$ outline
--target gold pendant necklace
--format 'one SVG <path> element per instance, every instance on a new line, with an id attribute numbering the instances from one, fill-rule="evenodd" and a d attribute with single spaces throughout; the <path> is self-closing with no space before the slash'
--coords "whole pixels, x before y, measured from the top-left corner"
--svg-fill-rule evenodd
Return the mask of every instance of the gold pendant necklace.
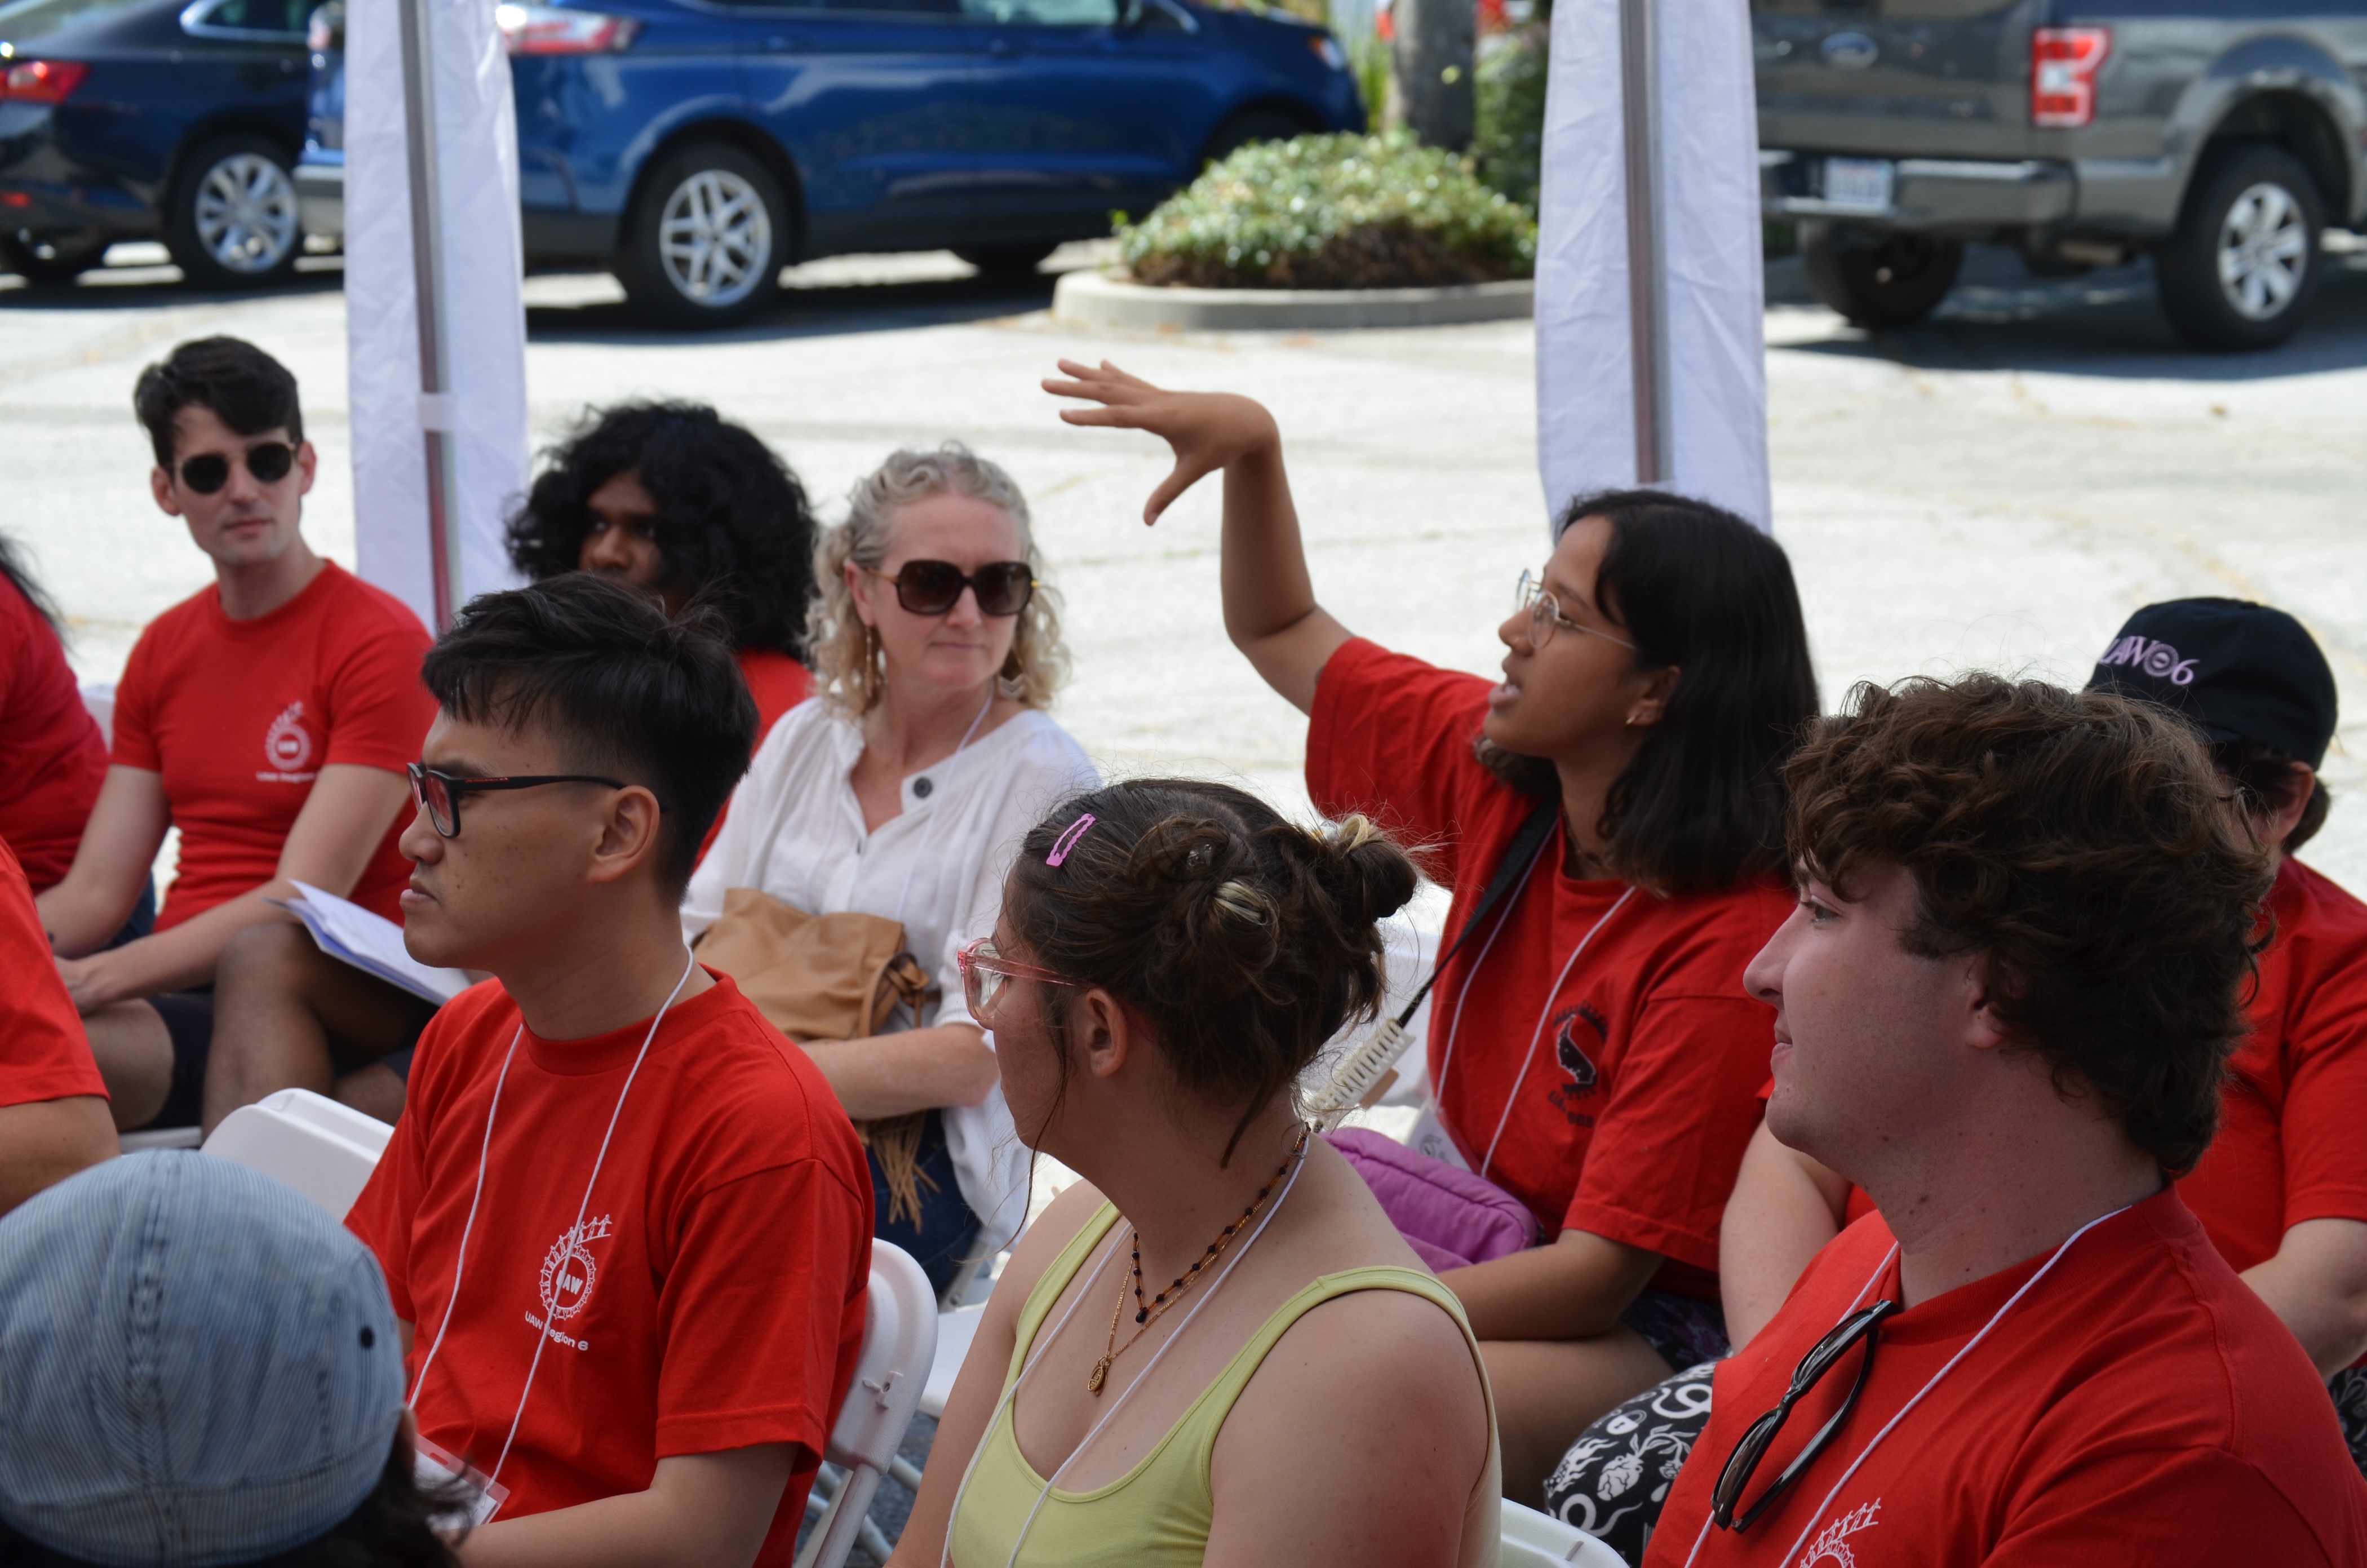
<path id="1" fill-rule="evenodd" d="M 1244 1226 L 1263 1208 L 1295 1161 L 1303 1155 L 1310 1131 L 1303 1126 L 1292 1150 L 1240 1217 L 1229 1224 L 1185 1272 L 1146 1303 L 1142 1299 L 1138 1229 L 1131 1243 L 1132 1267 L 1128 1276 L 1122 1278 L 1104 1354 L 1092 1368 L 1086 1386 L 1091 1395 L 1100 1395 L 1113 1362 L 1144 1335 L 1154 1322 L 1187 1290 L 1209 1264 L 1215 1262 Z M 1122 1346 L 1116 1338 L 1130 1288 L 1138 1305 L 1136 1331 Z"/>

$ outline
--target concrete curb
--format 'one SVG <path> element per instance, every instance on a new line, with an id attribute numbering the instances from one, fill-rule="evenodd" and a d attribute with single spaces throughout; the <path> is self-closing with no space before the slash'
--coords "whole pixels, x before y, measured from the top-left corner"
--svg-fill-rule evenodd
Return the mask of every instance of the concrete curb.
<path id="1" fill-rule="evenodd" d="M 1056 286 L 1052 315 L 1063 324 L 1143 329 L 1223 330 L 1332 330 L 1409 327 L 1526 318 L 1533 314 L 1534 281 L 1522 279 L 1458 286 L 1362 290 L 1230 290 L 1144 286 L 1093 270 L 1062 274 Z"/>

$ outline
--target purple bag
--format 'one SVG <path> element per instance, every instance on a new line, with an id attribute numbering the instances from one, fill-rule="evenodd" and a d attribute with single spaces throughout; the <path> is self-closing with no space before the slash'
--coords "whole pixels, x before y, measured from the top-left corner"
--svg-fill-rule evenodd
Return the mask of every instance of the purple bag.
<path id="1" fill-rule="evenodd" d="M 1356 1168 L 1410 1245 L 1435 1273 L 1480 1263 L 1535 1246 L 1539 1238 L 1539 1222 L 1518 1199 L 1478 1175 L 1433 1159 L 1370 1129 L 1345 1129 L 1327 1135 L 1329 1142 Z"/>

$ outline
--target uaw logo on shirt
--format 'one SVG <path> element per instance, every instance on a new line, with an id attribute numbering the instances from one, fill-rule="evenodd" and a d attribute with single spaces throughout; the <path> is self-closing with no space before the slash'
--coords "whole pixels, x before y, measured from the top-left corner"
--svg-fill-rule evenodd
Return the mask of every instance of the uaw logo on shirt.
<path id="1" fill-rule="evenodd" d="M 1799 1560 L 1802 1568 L 1817 1568 L 1822 1564 L 1829 1564 L 1836 1568 L 1857 1568 L 1858 1561 L 1850 1543 L 1850 1538 L 1877 1524 L 1881 1500 L 1877 1499 L 1835 1519 L 1809 1544 L 1806 1555 Z"/>
<path id="2" fill-rule="evenodd" d="M 1568 1077 L 1547 1093 L 1547 1100 L 1574 1126 L 1591 1127 L 1595 1118 L 1573 1108 L 1574 1102 L 1592 1096 L 1600 1086 L 1600 1069 L 1581 1044 L 1577 1030 L 1581 1023 L 1592 1031 L 1598 1050 L 1607 1041 L 1607 1019 L 1591 1003 L 1582 1003 L 1556 1016 L 1556 1061 Z"/>
<path id="3" fill-rule="evenodd" d="M 267 767 L 255 775 L 260 781 L 309 782 L 316 778 L 316 772 L 304 770 L 314 755 L 315 742 L 304 723 L 304 704 L 300 700 L 288 705 L 269 725 L 263 743 Z"/>
<path id="4" fill-rule="evenodd" d="M 540 1269 L 539 1299 L 546 1316 L 538 1319 L 531 1312 L 526 1314 L 528 1324 L 547 1333 L 553 1341 L 575 1350 L 589 1350 L 588 1341 L 579 1340 L 561 1330 L 559 1325 L 579 1314 L 588 1303 L 600 1271 L 589 1250 L 590 1244 L 608 1238 L 614 1230 L 611 1216 L 603 1216 L 595 1220 L 579 1221 L 561 1234 L 548 1253 Z"/>

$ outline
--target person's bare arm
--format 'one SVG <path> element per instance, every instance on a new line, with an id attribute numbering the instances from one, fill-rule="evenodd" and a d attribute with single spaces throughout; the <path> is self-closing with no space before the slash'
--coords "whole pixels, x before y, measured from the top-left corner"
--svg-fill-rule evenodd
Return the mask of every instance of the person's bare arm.
<path id="1" fill-rule="evenodd" d="M 120 1145 L 105 1098 L 88 1095 L 0 1107 L 0 1215 L 49 1187 L 116 1154 Z"/>
<path id="2" fill-rule="evenodd" d="M 1475 1334 L 1482 1340 L 1571 1340 L 1608 1332 L 1653 1277 L 1662 1259 L 1658 1254 L 1577 1229 L 1564 1230 L 1553 1244 L 1442 1274 L 1440 1278 L 1461 1301 Z"/>
<path id="3" fill-rule="evenodd" d="M 1810 1259 L 1839 1233 L 1845 1213 L 1850 1183 L 1815 1160 L 1779 1142 L 1762 1121 L 1747 1147 L 1721 1224 L 1719 1267 L 1721 1293 L 1729 1341 L 1738 1350 L 1776 1313 Z"/>
<path id="4" fill-rule="evenodd" d="M 858 1120 L 900 1116 L 912 1111 L 983 1103 L 1000 1078 L 994 1053 L 984 1042 L 983 1030 L 968 1023 L 955 1023 L 845 1041 L 798 1043 L 822 1072 L 849 1117 Z"/>
<path id="5" fill-rule="evenodd" d="M 1456 1562 L 1467 1503 L 1486 1467 L 1489 1428 L 1478 1370 L 1453 1319 L 1426 1300 L 1400 1291 L 1368 1290 L 1313 1308 L 1277 1342 L 1234 1405 L 1217 1438 L 1209 1465 L 1214 1517 L 1203 1562 L 1210 1568 L 1432 1568 Z"/>
<path id="6" fill-rule="evenodd" d="M 77 959 L 98 949 L 120 929 L 136 906 L 170 824 L 170 812 L 159 772 L 112 765 L 86 822 L 74 861 L 65 878 L 36 897 L 37 909 L 55 953 Z"/>
<path id="7" fill-rule="evenodd" d="M 746 1568 L 753 1563 L 770 1527 L 799 1447 L 778 1442 L 721 1452 L 662 1458 L 648 1489 L 511 1520 L 497 1519 L 470 1533 L 457 1552 L 465 1568 Z"/>
<path id="8" fill-rule="evenodd" d="M 1016 1342 L 1017 1321 L 1025 1301 L 1047 1269 L 1104 1201 L 1099 1192 L 1082 1181 L 1060 1194 L 1024 1233 L 987 1302 L 974 1338 L 944 1408 L 918 1495 L 887 1568 L 937 1568 L 946 1545 L 957 1492 L 995 1413 Z"/>
<path id="9" fill-rule="evenodd" d="M 1059 362 L 1067 379 L 1046 379 L 1043 388 L 1055 395 L 1090 400 L 1101 407 L 1059 411 L 1068 424 L 1144 429 L 1165 439 L 1176 454 L 1174 467 L 1146 504 L 1144 521 L 1154 524 L 1171 503 L 1212 471 L 1225 474 L 1220 575 L 1226 629 L 1232 641 L 1274 689 L 1304 712 L 1312 712 L 1318 676 L 1329 658 L 1352 634 L 1315 600 L 1277 427 L 1265 407 L 1235 394 L 1168 392 L 1104 362 L 1098 369 L 1065 359 Z"/>
<path id="10" fill-rule="evenodd" d="M 2243 1273 L 2243 1278 L 2297 1337 L 2323 1377 L 2329 1378 L 2367 1354 L 2367 1222 L 2345 1219 L 2318 1219 L 2298 1222 L 2285 1231 L 2276 1255 Z"/>
<path id="11" fill-rule="evenodd" d="M 119 1001 L 207 983 L 232 936 L 252 925 L 292 918 L 266 901 L 293 897 L 300 880 L 342 896 L 352 892 L 409 794 L 404 776 L 372 767 L 343 764 L 323 767 L 289 832 L 273 879 L 171 929 L 85 959 L 61 961 L 60 971 L 78 1007 L 86 1014 Z"/>

